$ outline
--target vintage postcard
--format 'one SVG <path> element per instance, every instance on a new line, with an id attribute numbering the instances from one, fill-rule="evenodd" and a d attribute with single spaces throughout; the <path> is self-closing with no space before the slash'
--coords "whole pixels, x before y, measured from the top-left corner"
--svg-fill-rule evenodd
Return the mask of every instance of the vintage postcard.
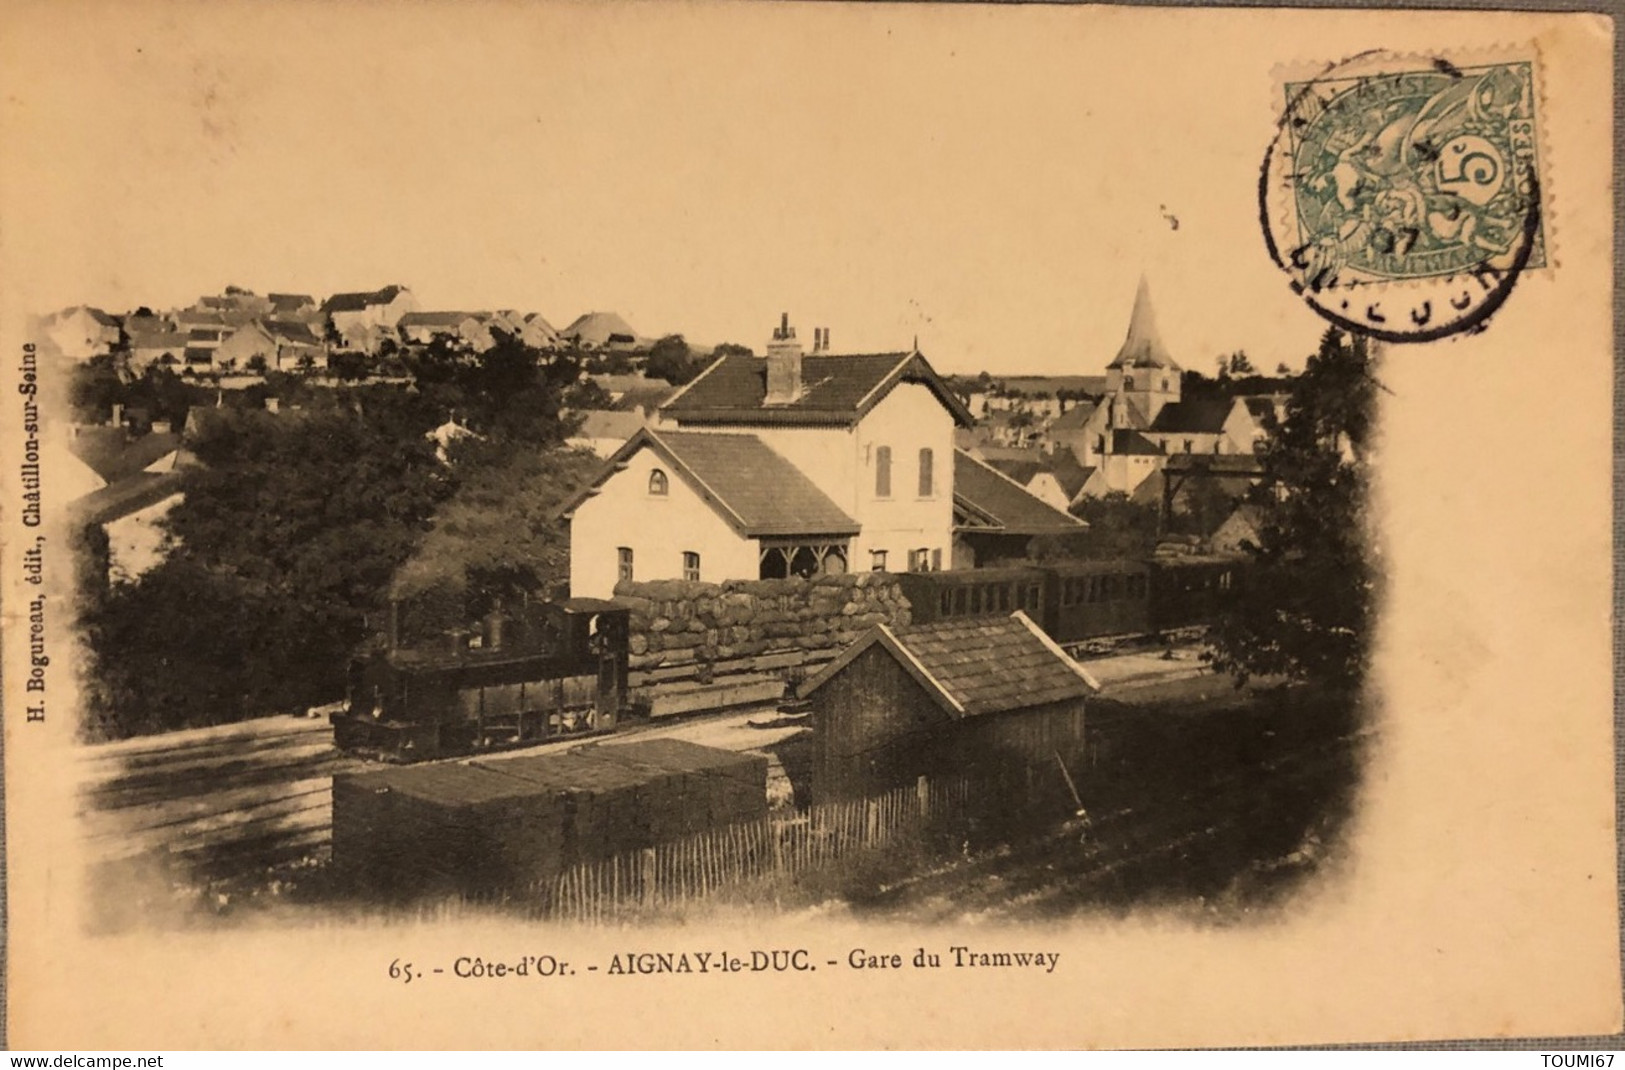
<path id="1" fill-rule="evenodd" d="M 1201 1047 L 1611 1034 L 1621 1028 L 1612 649 L 1613 24 L 1590 14 L 762 2 L 14 3 L 0 31 L 0 334 L 8 410 L 1 421 L 8 1044 L 22 1049 L 357 1048 Z"/>

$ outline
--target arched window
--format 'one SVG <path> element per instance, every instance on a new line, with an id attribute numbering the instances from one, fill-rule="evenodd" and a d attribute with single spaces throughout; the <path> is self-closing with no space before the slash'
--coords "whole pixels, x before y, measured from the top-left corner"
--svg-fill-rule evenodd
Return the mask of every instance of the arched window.
<path id="1" fill-rule="evenodd" d="M 875 458 L 875 495 L 882 498 L 891 496 L 891 450 L 889 446 L 879 446 L 876 451 Z"/>
<path id="2" fill-rule="evenodd" d="M 919 452 L 919 466 L 918 495 L 923 498 L 928 498 L 934 495 L 934 487 L 933 450 L 929 448 L 922 448 Z"/>
<path id="3" fill-rule="evenodd" d="M 682 555 L 683 567 L 683 578 L 687 581 L 696 582 L 700 580 L 700 553 L 685 550 Z"/>
<path id="4" fill-rule="evenodd" d="M 657 468 L 652 470 L 649 476 L 648 491 L 649 495 L 666 496 L 669 490 L 669 483 L 667 475 L 663 470 Z"/>

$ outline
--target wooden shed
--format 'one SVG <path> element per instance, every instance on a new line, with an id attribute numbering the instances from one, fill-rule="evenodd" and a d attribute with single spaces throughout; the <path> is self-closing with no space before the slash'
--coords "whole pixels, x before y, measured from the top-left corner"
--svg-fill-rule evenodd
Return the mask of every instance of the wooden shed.
<path id="1" fill-rule="evenodd" d="M 799 694 L 811 705 L 814 797 L 819 800 L 872 794 L 909 782 L 922 775 L 988 777 L 1080 754 L 1085 744 L 1084 703 L 1100 686 L 1023 612 L 1004 617 L 951 620 L 899 630 L 878 626 L 804 684 Z"/>

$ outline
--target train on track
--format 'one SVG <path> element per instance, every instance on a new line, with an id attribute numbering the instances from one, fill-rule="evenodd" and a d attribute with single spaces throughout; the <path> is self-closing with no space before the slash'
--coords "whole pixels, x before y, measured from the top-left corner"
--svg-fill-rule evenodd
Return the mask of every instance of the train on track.
<path id="1" fill-rule="evenodd" d="M 1227 598 L 1245 582 L 1250 560 L 1239 555 L 1185 555 L 1132 559 L 1111 559 L 1001 568 L 901 574 L 899 579 L 917 624 L 1023 611 L 1063 648 L 1076 649 L 1110 637 L 1165 635 L 1211 624 Z"/>
<path id="2" fill-rule="evenodd" d="M 420 761 L 614 732 L 629 710 L 630 609 L 610 600 L 578 598 L 527 607 L 521 614 L 489 616 L 478 633 L 455 632 L 439 643 L 405 648 L 393 642 L 352 664 L 345 708 L 330 715 L 338 747 L 400 761 Z M 1125 637 L 1174 634 L 1211 624 L 1224 599 L 1245 581 L 1248 563 L 1243 557 L 1187 555 L 897 574 L 915 623 L 1024 612 L 1062 647 L 1075 653 L 1105 647 Z"/>

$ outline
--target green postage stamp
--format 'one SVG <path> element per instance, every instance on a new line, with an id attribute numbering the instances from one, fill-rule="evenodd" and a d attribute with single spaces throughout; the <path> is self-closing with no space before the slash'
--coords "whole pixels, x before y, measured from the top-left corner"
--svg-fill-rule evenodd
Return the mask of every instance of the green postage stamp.
<path id="1" fill-rule="evenodd" d="M 1547 266 L 1537 114 L 1537 66 L 1533 56 L 1459 66 L 1448 59 L 1367 54 L 1328 68 L 1315 76 L 1283 82 L 1282 117 L 1261 178 L 1261 207 L 1271 254 L 1306 300 L 1339 325 L 1396 341 L 1422 341 L 1483 327 L 1509 294 L 1520 272 Z M 1397 284 L 1409 284 L 1401 298 L 1392 293 Z"/>

